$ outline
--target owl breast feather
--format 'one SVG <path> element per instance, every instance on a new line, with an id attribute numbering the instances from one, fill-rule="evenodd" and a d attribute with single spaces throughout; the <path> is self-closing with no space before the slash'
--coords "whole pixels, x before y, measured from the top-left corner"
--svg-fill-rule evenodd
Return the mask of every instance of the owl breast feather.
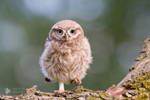
<path id="1" fill-rule="evenodd" d="M 79 45 L 68 45 L 66 44 L 60 45 L 55 42 L 53 45 L 53 41 L 51 44 L 49 48 L 51 48 L 44 53 L 46 53 L 47 51 L 48 56 L 46 58 L 48 59 L 43 63 L 48 63 L 46 64 L 45 64 L 44 68 L 47 73 L 49 78 L 53 80 L 56 80 L 61 81 L 65 83 L 69 83 L 72 80 L 77 77 L 77 78 L 81 79 L 85 77 L 87 69 L 89 68 L 89 66 L 91 59 L 90 48 L 88 42 L 89 41 L 84 41 L 88 43 L 82 44 L 81 41 Z"/>

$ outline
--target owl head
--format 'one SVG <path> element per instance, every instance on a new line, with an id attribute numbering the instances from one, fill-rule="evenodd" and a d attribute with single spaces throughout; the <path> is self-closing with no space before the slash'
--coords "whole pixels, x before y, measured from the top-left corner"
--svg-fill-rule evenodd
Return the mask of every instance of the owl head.
<path id="1" fill-rule="evenodd" d="M 62 41 L 66 42 L 67 41 L 71 41 L 78 38 L 84 37 L 84 33 L 82 28 L 77 22 L 70 20 L 64 20 L 57 22 L 51 29 L 49 33 L 49 38 L 52 39 L 56 40 L 57 41 Z"/>

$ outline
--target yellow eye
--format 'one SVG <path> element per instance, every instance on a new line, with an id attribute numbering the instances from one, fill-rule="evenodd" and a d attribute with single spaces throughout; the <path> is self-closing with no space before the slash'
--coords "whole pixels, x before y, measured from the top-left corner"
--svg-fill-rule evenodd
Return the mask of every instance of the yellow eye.
<path id="1" fill-rule="evenodd" d="M 59 29 L 58 28 L 57 32 L 60 36 L 61 35 L 63 34 L 63 30 Z"/>
<path id="2" fill-rule="evenodd" d="M 73 30 L 70 30 L 71 35 L 72 34 L 75 34 L 75 30 L 71 29 Z"/>

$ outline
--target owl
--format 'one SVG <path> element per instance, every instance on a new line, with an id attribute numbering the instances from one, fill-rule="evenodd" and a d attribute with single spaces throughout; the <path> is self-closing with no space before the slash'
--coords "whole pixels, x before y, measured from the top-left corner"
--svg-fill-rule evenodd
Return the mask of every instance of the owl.
<path id="1" fill-rule="evenodd" d="M 73 82 L 77 84 L 75 85 L 80 85 L 83 78 L 86 76 L 87 70 L 89 68 L 92 61 L 92 58 L 90 45 L 87 38 L 84 36 L 84 32 L 82 28 L 77 22 L 70 20 L 64 20 L 57 22 L 51 29 L 46 40 L 45 47 L 45 48 L 40 58 L 40 64 L 42 72 L 46 78 L 47 80 L 54 81 L 59 83 L 59 92 L 63 92 L 65 91 L 64 86 L 64 84 L 68 84 Z"/>

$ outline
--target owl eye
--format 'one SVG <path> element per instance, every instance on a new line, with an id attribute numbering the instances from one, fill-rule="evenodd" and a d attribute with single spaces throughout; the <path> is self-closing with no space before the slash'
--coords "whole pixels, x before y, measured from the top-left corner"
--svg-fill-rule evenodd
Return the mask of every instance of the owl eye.
<path id="1" fill-rule="evenodd" d="M 73 30 L 70 30 L 71 35 L 72 34 L 75 34 L 75 30 L 71 29 Z"/>
<path id="2" fill-rule="evenodd" d="M 58 28 L 57 32 L 60 36 L 61 35 L 63 34 L 63 30 L 59 29 Z"/>

